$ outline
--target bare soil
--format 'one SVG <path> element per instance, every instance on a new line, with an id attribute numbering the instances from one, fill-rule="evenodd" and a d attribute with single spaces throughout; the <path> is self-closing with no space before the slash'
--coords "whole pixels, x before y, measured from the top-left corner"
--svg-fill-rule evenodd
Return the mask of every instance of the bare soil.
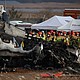
<path id="1" fill-rule="evenodd" d="M 68 75 L 62 74 L 62 76 L 53 78 L 50 77 L 46 78 L 42 78 L 40 75 L 44 73 L 48 73 L 52 74 L 55 72 L 53 71 L 48 71 L 42 70 L 44 71 L 38 70 L 23 70 L 19 69 L 21 70 L 17 70 L 17 72 L 4 72 L 0 73 L 0 80 L 80 80 L 80 75 L 75 74 L 77 75 L 71 75 L 73 74 Z"/>

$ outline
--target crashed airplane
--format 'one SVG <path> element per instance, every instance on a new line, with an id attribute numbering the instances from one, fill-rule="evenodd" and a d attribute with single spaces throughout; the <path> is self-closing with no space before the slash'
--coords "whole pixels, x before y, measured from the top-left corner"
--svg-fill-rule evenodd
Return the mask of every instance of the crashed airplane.
<path id="1" fill-rule="evenodd" d="M 10 24 L 6 22 L 4 22 L 2 29 L 1 27 L 0 38 L 0 61 L 1 65 L 0 63 L 1 70 L 5 70 L 5 66 L 7 69 L 8 67 L 11 68 L 21 67 L 24 68 L 33 69 L 37 68 L 38 69 L 52 69 L 65 68 L 72 71 L 76 73 L 80 73 L 78 69 L 76 72 L 76 68 L 79 69 L 80 67 L 80 52 L 76 51 L 77 49 L 71 48 L 67 46 L 64 42 L 60 41 L 62 42 L 49 42 L 43 41 L 39 39 L 35 38 L 31 39 L 27 39 L 25 36 L 25 31 L 22 30 L 17 28 L 13 25 Z M 23 46 L 21 43 L 23 41 L 24 41 L 24 49 Z M 74 50 L 75 53 L 72 52 Z M 72 49 L 72 51 L 70 50 Z M 17 42 L 19 43 L 16 43 Z"/>

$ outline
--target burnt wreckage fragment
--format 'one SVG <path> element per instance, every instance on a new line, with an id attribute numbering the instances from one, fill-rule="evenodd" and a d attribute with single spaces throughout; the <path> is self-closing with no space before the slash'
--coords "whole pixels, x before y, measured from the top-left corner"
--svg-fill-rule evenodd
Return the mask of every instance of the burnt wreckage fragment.
<path id="1" fill-rule="evenodd" d="M 25 41 L 24 42 L 24 45 L 25 43 L 23 50 L 24 51 L 26 52 L 12 51 L 7 49 L 3 50 L 0 50 L 0 67 L 2 71 L 6 70 L 6 68 L 13 68 L 13 69 L 18 67 L 22 67 L 28 69 L 26 68 L 31 69 L 53 69 L 66 68 L 66 70 L 63 70 L 65 71 L 67 70 L 68 72 L 68 70 L 72 72 L 79 73 L 80 64 L 78 60 L 77 62 L 78 58 L 78 56 L 76 54 L 69 51 L 71 48 L 68 47 L 65 43 L 61 42 L 53 42 L 55 43 L 51 42 L 41 41 L 41 42 L 37 39 L 33 40 L 33 39 L 28 40 L 30 39 L 22 38 L 24 39 L 20 39 Z M 42 44 L 43 48 L 41 50 L 41 46 Z M 16 37 L 17 39 L 15 40 L 21 41 L 19 40 L 18 39 L 17 37 Z M 13 38 L 9 38 L 7 39 L 11 39 Z M 0 37 L 3 39 L 5 38 Z M 77 50 L 72 49 L 75 51 Z"/>

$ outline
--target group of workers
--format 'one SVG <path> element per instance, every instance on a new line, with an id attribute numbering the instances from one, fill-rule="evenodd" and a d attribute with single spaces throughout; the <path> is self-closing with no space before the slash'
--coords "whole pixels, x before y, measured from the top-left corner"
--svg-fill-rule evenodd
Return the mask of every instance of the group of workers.
<path id="1" fill-rule="evenodd" d="M 72 31 L 71 32 L 59 31 L 52 30 L 46 31 L 41 30 L 43 31 L 33 31 L 35 30 L 31 31 L 28 33 L 27 33 L 26 37 L 29 39 L 34 38 L 38 38 L 39 40 L 39 38 L 45 41 L 53 41 L 54 42 L 63 40 L 66 44 L 67 43 L 68 46 L 70 43 L 70 41 L 72 36 L 75 40 L 76 39 L 77 42 L 80 43 L 80 32 L 76 32 Z"/>

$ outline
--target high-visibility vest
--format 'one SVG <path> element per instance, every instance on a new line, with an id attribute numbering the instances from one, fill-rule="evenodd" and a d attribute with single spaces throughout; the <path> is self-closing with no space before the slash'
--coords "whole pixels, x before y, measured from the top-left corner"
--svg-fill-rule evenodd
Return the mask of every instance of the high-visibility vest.
<path id="1" fill-rule="evenodd" d="M 45 33 L 42 38 L 44 41 L 46 38 Z"/>
<path id="2" fill-rule="evenodd" d="M 21 44 L 23 48 L 24 46 L 24 42 L 22 40 Z"/>
<path id="3" fill-rule="evenodd" d="M 64 39 L 64 44 L 66 41 L 66 39 Z"/>
<path id="4" fill-rule="evenodd" d="M 54 43 L 56 41 L 56 37 L 54 37 Z"/>

